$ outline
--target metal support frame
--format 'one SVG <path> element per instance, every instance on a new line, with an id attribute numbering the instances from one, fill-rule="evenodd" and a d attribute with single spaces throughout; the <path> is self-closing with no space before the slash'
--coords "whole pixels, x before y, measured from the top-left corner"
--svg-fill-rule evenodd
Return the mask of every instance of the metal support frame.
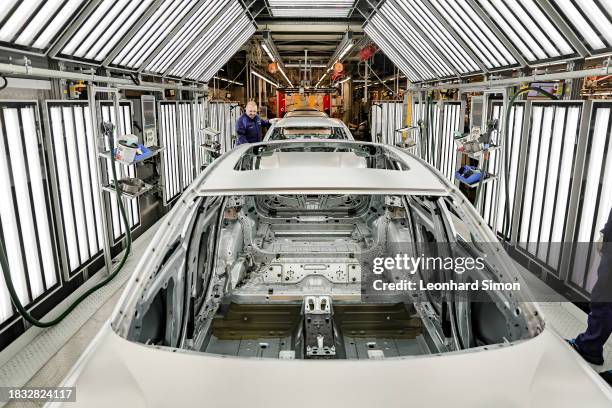
<path id="1" fill-rule="evenodd" d="M 137 70 L 138 73 L 142 73 L 147 66 L 151 63 L 166 46 L 170 41 L 174 39 L 176 35 L 185 25 L 188 21 L 200 8 L 204 4 L 206 0 L 198 0 L 198 1 L 187 14 L 184 15 L 181 19 L 166 37 L 162 41 L 151 53 L 143 62 L 141 66 Z"/>
<path id="2" fill-rule="evenodd" d="M 605 67 L 591 69 L 572 71 L 567 71 L 548 74 L 524 76 L 509 78 L 461 84 L 457 83 L 451 83 L 429 86 L 413 86 L 408 89 L 415 90 L 439 90 L 450 89 L 469 90 L 473 92 L 482 91 L 486 89 L 513 86 L 533 82 L 544 82 L 568 79 L 582 78 L 590 76 L 604 76 L 612 74 L 612 66 L 603 66 Z"/>
<path id="3" fill-rule="evenodd" d="M 521 67 L 525 67 L 530 66 L 525 59 L 516 48 L 514 45 L 497 26 L 496 24 L 489 16 L 480 6 L 475 0 L 466 0 L 468 4 L 480 18 L 484 21 L 487 26 L 496 36 L 503 44 L 514 57 Z"/>
<path id="4" fill-rule="evenodd" d="M 499 128 L 498 131 L 499 139 L 498 144 L 500 148 L 497 155 L 497 159 L 499 164 L 497 175 L 498 176 L 495 193 L 495 197 L 499 200 L 502 183 L 502 177 L 505 177 L 504 161 L 507 154 L 509 155 L 508 147 L 505 144 L 506 136 L 504 132 L 506 127 L 503 121 L 509 102 L 509 97 L 508 90 L 504 88 L 499 90 L 492 90 L 484 92 L 485 99 L 483 119 L 484 121 L 488 121 L 489 116 L 490 96 L 496 94 L 502 94 L 503 100 L 500 115 Z M 491 207 L 494 212 L 492 219 L 492 229 L 497 234 L 497 225 L 499 213 L 497 204 Z"/>
<path id="5" fill-rule="evenodd" d="M 100 137 L 98 112 L 95 98 L 97 93 L 107 93 L 112 95 L 114 108 L 115 120 L 118 125 L 120 121 L 119 90 L 115 88 L 100 87 L 89 84 L 88 90 L 92 132 L 94 132 L 94 139 L 96 147 L 96 155 L 105 148 L 98 145 Z M 108 219 L 107 211 L 108 207 L 105 198 L 107 196 L 102 189 L 103 178 L 102 175 L 102 168 L 100 163 L 101 159 L 98 157 L 96 160 L 96 168 L 98 180 L 98 191 L 101 208 L 101 212 L 104 235 L 104 253 L 105 267 L 108 275 L 112 274 L 113 270 L 111 251 L 111 242 L 115 242 Z M 131 228 L 128 224 L 127 228 Z"/>
<path id="6" fill-rule="evenodd" d="M 512 208 L 512 212 L 510 216 L 511 225 L 509 241 L 512 245 L 516 246 L 518 242 L 518 232 L 520 220 L 520 214 L 522 210 L 522 201 L 524 186 L 524 184 L 519 181 L 524 180 L 527 167 L 527 153 L 529 145 L 529 137 L 532 109 L 532 105 L 531 101 L 525 101 L 523 115 L 521 142 L 519 156 L 517 166 L 517 182 L 515 188 L 514 202 Z M 510 211 L 509 208 L 504 211 Z"/>
<path id="7" fill-rule="evenodd" d="M 134 36 L 142 27 L 162 5 L 164 0 L 154 0 L 152 4 L 147 8 L 143 14 L 134 24 L 117 44 L 110 52 L 101 64 L 103 67 L 107 67 L 125 47 Z"/>
<path id="8" fill-rule="evenodd" d="M 147 91 L 156 91 L 160 92 L 166 89 L 183 90 L 195 92 L 200 91 L 207 92 L 209 86 L 205 85 L 201 87 L 188 86 L 177 84 L 170 84 L 147 82 L 141 82 L 141 85 L 135 85 L 131 79 L 117 78 L 106 76 L 91 74 L 85 74 L 74 72 L 55 70 L 10 64 L 0 63 L 0 73 L 11 75 L 15 74 L 33 78 L 60 79 L 77 80 L 81 80 L 89 82 L 95 82 L 104 83 L 112 85 L 117 89 L 127 89 Z"/>
<path id="9" fill-rule="evenodd" d="M 578 215 L 578 210 L 583 187 L 582 182 L 583 178 L 588 170 L 588 164 L 586 160 L 587 145 L 588 141 L 593 109 L 593 100 L 585 100 L 583 105 L 579 128 L 579 133 L 577 137 L 577 142 L 575 163 L 577 163 L 573 170 L 573 179 L 572 188 L 569 193 L 570 200 L 568 214 L 566 222 L 566 230 L 563 238 L 564 242 L 573 242 L 575 236 L 575 232 L 579 222 Z M 571 278 L 570 274 L 571 268 L 571 259 L 573 255 L 573 250 L 571 251 L 563 251 L 561 261 L 559 267 L 559 278 L 564 282 L 569 282 Z"/>

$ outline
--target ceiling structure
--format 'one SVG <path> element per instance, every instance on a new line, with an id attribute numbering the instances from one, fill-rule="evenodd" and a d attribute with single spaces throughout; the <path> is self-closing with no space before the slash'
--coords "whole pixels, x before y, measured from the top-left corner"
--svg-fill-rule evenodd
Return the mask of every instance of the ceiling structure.
<path id="1" fill-rule="evenodd" d="M 279 58 L 289 70 L 295 70 L 306 57 L 320 69 L 327 69 L 340 52 L 339 48 L 347 32 L 351 33 L 353 41 L 372 40 L 409 80 L 414 83 L 452 79 L 607 55 L 612 52 L 612 2 L 605 0 L 582 0 L 578 3 L 565 0 L 253 0 L 249 3 L 238 0 L 1 0 L 0 5 L 0 47 L 14 51 L 116 72 L 149 75 L 182 81 L 207 82 L 254 36 L 261 38 L 263 32 L 268 30 Z M 356 46 L 344 58 L 355 58 Z"/>
<path id="2" fill-rule="evenodd" d="M 364 27 L 364 31 L 401 70 L 413 82 L 458 78 L 474 74 L 482 74 L 515 68 L 529 67 L 607 54 L 612 51 L 612 2 L 599 0 L 582 0 L 578 8 L 575 2 L 564 0 L 387 0 L 376 3 L 366 0 L 375 10 Z"/>
<path id="3" fill-rule="evenodd" d="M 308 58 L 326 65 L 338 47 L 345 33 L 349 30 L 359 38 L 363 33 L 363 26 L 365 19 L 362 15 L 355 11 L 356 2 L 352 0 L 333 0 L 329 1 L 319 0 L 312 1 L 304 0 L 295 1 L 291 0 L 256 0 L 251 8 L 257 13 L 255 19 L 258 30 L 269 30 L 280 54 L 286 64 L 297 63 L 304 60 L 306 49 Z M 288 5 L 300 8 L 300 12 L 289 15 Z"/>

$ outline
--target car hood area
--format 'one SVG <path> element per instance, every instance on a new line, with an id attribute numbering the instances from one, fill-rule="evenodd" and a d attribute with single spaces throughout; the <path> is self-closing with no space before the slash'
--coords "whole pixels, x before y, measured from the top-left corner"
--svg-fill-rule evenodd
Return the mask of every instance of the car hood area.
<path id="1" fill-rule="evenodd" d="M 77 386 L 77 403 L 47 405 L 54 408 L 143 407 L 185 407 L 206 406 L 209 402 L 220 408 L 231 407 L 271 408 L 278 407 L 313 407 L 324 401 L 326 406 L 349 407 L 475 407 L 518 408 L 609 407 L 612 396 L 610 389 L 566 343 L 549 329 L 529 340 L 503 345 L 435 356 L 372 360 L 288 360 L 230 357 L 153 348 L 125 340 L 116 334 L 107 323 L 65 381 L 64 386 Z"/>

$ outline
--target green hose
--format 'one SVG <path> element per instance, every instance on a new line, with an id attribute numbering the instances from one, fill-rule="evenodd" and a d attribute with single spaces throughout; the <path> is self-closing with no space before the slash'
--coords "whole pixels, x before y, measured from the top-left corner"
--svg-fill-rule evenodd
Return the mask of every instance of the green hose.
<path id="1" fill-rule="evenodd" d="M 518 91 L 512 98 L 507 106 L 504 118 L 504 144 L 503 165 L 504 163 L 505 199 L 504 221 L 502 231 L 503 239 L 509 239 L 509 233 L 510 215 L 509 208 L 510 210 L 509 185 L 509 127 L 510 113 L 512 107 L 520 95 L 529 91 L 534 91 L 551 99 L 556 100 L 559 98 L 541 88 L 529 86 Z"/>
<path id="2" fill-rule="evenodd" d="M 33 317 L 24 307 L 21 303 L 17 294 L 11 278 L 7 256 L 5 250 L 3 241 L 0 239 L 0 264 L 9 293 L 10 297 L 20 316 L 34 326 L 44 328 L 52 327 L 60 322 L 65 318 L 85 299 L 98 290 L 106 285 L 115 278 L 124 266 L 131 251 L 132 238 L 124 206 L 122 200 L 122 191 L 119 185 L 116 173 L 114 154 L 111 149 L 111 165 L 117 202 L 126 232 L 126 245 L 125 252 L 115 271 L 105 279 L 94 286 L 81 295 L 56 318 L 47 322 L 43 322 Z M 108 133 L 110 140 L 110 145 L 114 146 L 112 134 L 113 129 L 111 126 Z"/>

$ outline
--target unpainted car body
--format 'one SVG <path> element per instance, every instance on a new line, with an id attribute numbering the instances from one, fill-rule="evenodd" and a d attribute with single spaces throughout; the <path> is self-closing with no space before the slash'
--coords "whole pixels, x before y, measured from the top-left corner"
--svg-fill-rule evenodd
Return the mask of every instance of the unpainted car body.
<path id="1" fill-rule="evenodd" d="M 486 269 L 467 272 L 462 279 L 488 278 L 498 283 L 524 283 L 495 236 L 464 196 L 436 170 L 420 159 L 394 147 L 368 143 L 328 141 L 284 141 L 240 146 L 215 161 L 185 192 L 158 231 L 129 282 L 113 314 L 63 383 L 78 388 L 77 402 L 69 407 L 152 407 L 213 405 L 223 407 L 311 407 L 323 401 L 333 407 L 404 407 L 408 405 L 434 407 L 610 407 L 611 390 L 579 356 L 545 324 L 545 319 L 525 290 L 513 297 L 501 291 L 488 291 L 484 303 L 470 299 L 450 301 L 447 291 L 367 297 L 372 257 L 396 252 L 400 248 L 415 255 L 432 250 L 425 243 L 455 254 L 487 255 Z M 385 283 L 411 277 L 391 268 L 381 275 Z M 442 282 L 450 278 L 443 273 L 419 274 L 427 282 Z"/>

